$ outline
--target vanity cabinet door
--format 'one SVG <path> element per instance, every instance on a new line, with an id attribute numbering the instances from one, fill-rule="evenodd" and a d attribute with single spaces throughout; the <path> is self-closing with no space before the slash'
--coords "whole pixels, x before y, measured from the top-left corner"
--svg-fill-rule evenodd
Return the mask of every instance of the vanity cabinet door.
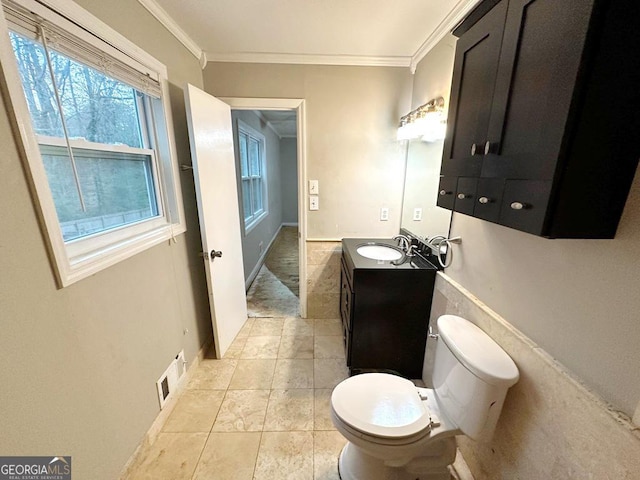
<path id="1" fill-rule="evenodd" d="M 492 105 L 492 101 L 508 2 L 504 0 L 495 6 L 465 33 L 457 42 L 448 121 L 448 129 L 445 141 L 441 173 L 445 176 L 476 176 L 480 174 Z"/>
<path id="2" fill-rule="evenodd" d="M 481 176 L 514 179 L 552 180 L 561 152 L 567 130 L 572 101 L 577 93 L 575 89 L 583 59 L 583 53 L 591 16 L 592 0 L 509 0 L 509 4 L 487 137 L 488 149 L 483 161 Z"/>
<path id="3" fill-rule="evenodd" d="M 351 366 L 351 336 L 350 332 L 352 328 L 353 312 L 353 292 L 351 284 L 351 279 L 349 274 L 343 256 L 341 264 L 340 287 L 340 312 L 342 324 L 343 340 L 345 351 L 345 355 L 347 366 Z"/>

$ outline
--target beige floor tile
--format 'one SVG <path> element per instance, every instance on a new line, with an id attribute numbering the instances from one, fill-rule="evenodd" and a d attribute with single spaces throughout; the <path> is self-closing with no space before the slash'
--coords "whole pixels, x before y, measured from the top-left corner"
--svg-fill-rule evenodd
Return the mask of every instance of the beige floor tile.
<path id="1" fill-rule="evenodd" d="M 248 336 L 242 337 L 237 337 L 231 344 L 225 353 L 222 359 L 236 359 L 240 358 L 243 349 L 246 343 Z"/>
<path id="2" fill-rule="evenodd" d="M 228 387 L 238 361 L 233 359 L 210 360 L 208 359 L 202 361 L 195 371 L 188 384 L 186 389 L 203 389 L 224 390 Z"/>
<path id="3" fill-rule="evenodd" d="M 281 335 L 284 323 L 284 318 L 256 318 L 250 333 L 250 336 Z"/>
<path id="4" fill-rule="evenodd" d="M 278 351 L 280 343 L 280 336 L 251 336 L 246 339 L 246 343 L 240 357 L 244 359 L 277 358 L 278 356 Z"/>
<path id="5" fill-rule="evenodd" d="M 332 389 L 314 389 L 314 430 L 336 430 L 331 420 L 330 407 L 330 401 Z"/>
<path id="6" fill-rule="evenodd" d="M 213 432 L 228 432 L 259 431 L 263 429 L 269 396 L 269 390 L 228 390 L 225 396 L 212 429 Z"/>
<path id="7" fill-rule="evenodd" d="M 332 389 L 340 382 L 348 377 L 348 371 L 344 359 L 314 359 L 314 388 L 327 389 Z"/>
<path id="8" fill-rule="evenodd" d="M 138 465 L 132 468 L 126 479 L 130 480 L 187 480 L 191 479 L 201 453 L 207 439 L 208 433 L 160 433 L 155 442 L 148 450 Z"/>
<path id="9" fill-rule="evenodd" d="M 214 422 L 219 409 L 225 395 L 224 390 L 186 390 L 180 398 L 173 411 L 167 420 L 163 428 L 163 432 L 209 432 Z"/>
<path id="10" fill-rule="evenodd" d="M 314 393 L 313 389 L 292 389 L 288 390 L 272 390 L 269 399 L 264 426 L 264 431 L 296 431 L 313 430 L 313 424 Z"/>
<path id="11" fill-rule="evenodd" d="M 310 319 L 305 319 L 294 317 L 285 318 L 282 333 L 282 335 L 312 336 L 313 336 L 314 332 L 314 320 Z"/>
<path id="12" fill-rule="evenodd" d="M 239 433 L 211 433 L 208 439 L 194 475 L 193 480 L 252 480 L 261 437 L 261 432 Z"/>
<path id="13" fill-rule="evenodd" d="M 313 388 L 314 360 L 310 359 L 278 359 L 276 365 L 271 388 L 284 390 L 289 389 L 298 389 Z"/>
<path id="14" fill-rule="evenodd" d="M 248 318 L 247 320 L 237 335 L 236 338 L 241 338 L 248 337 L 255 321 L 255 319 L 253 318 Z"/>
<path id="15" fill-rule="evenodd" d="M 254 480 L 311 480 L 313 476 L 313 432 L 263 432 L 254 475 Z"/>
<path id="16" fill-rule="evenodd" d="M 318 431 L 314 433 L 314 480 L 340 480 L 338 472 L 338 461 L 339 455 L 343 447 L 346 443 L 346 439 L 337 431 Z"/>
<path id="17" fill-rule="evenodd" d="M 345 358 L 343 338 L 342 335 L 323 336 L 317 335 L 314 338 L 314 358 L 328 358 L 343 359 Z"/>
<path id="18" fill-rule="evenodd" d="M 296 336 L 286 335 L 282 335 L 278 353 L 278 358 L 285 359 L 287 358 L 292 359 L 310 359 L 314 358 L 314 337 L 310 336 L 294 335 Z"/>
<path id="19" fill-rule="evenodd" d="M 318 319 L 314 321 L 314 334 L 317 335 L 327 336 L 342 335 L 342 327 L 340 319 Z"/>
<path id="20" fill-rule="evenodd" d="M 272 383 L 276 361 L 275 359 L 239 359 L 236 368 L 229 384 L 229 389 L 270 389 Z"/>

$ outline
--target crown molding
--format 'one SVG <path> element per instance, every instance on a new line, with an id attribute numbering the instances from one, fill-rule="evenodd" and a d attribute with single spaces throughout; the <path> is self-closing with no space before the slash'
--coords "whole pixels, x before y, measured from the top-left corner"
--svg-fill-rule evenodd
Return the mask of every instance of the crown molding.
<path id="1" fill-rule="evenodd" d="M 479 0 L 459 0 L 457 4 L 452 8 L 442 21 L 436 28 L 427 38 L 416 52 L 411 58 L 409 65 L 412 73 L 415 73 L 418 64 L 436 44 L 456 27 L 479 2 Z"/>
<path id="2" fill-rule="evenodd" d="M 371 56 L 337 55 L 290 54 L 270 53 L 215 53 L 203 51 L 200 47 L 170 16 L 155 0 L 137 0 L 145 8 L 199 60 L 201 68 L 205 68 L 208 62 L 255 63 L 324 65 L 390 67 L 409 67 L 414 74 L 417 65 L 436 44 L 447 34 L 452 31 L 477 4 L 481 0 L 459 0 L 434 31 L 427 38 L 413 56 Z"/>
<path id="3" fill-rule="evenodd" d="M 201 68 L 204 69 L 207 62 L 207 58 L 205 53 L 199 46 L 173 19 L 164 9 L 153 0 L 138 0 L 139 3 L 145 8 L 181 43 L 199 60 Z"/>
<path id="4" fill-rule="evenodd" d="M 319 55 L 297 54 L 261 53 L 217 53 L 205 52 L 207 60 L 211 62 L 251 63 L 294 64 L 331 65 L 346 66 L 373 66 L 396 67 L 410 67 L 411 57 L 391 56 L 364 56 L 342 55 Z"/>
<path id="5" fill-rule="evenodd" d="M 269 120 L 268 121 L 264 115 L 263 115 L 261 111 L 255 109 L 254 113 L 258 116 L 260 120 L 262 120 L 273 133 L 280 139 L 282 139 L 282 137 L 280 134 L 274 127 Z"/>

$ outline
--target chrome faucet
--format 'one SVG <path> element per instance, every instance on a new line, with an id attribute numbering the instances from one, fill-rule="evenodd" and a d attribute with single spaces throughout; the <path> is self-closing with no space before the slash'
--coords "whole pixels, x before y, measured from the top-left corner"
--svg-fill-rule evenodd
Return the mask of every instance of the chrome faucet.
<path id="1" fill-rule="evenodd" d="M 405 235 L 400 234 L 393 237 L 393 240 L 398 240 L 398 246 L 408 254 L 409 252 L 410 254 L 411 247 L 412 247 L 410 239 Z"/>

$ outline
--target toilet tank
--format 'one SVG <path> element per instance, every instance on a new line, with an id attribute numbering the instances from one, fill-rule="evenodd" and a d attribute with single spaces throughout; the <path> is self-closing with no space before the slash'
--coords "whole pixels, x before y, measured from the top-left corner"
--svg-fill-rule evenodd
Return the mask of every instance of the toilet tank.
<path id="1" fill-rule="evenodd" d="M 498 420 L 508 388 L 517 382 L 519 375 L 516 365 L 503 349 L 476 325 L 460 317 L 453 315 L 442 315 L 437 322 L 439 333 L 433 372 L 433 385 L 439 406 L 453 423 L 466 435 L 475 440 L 486 441 L 492 437 Z"/>

